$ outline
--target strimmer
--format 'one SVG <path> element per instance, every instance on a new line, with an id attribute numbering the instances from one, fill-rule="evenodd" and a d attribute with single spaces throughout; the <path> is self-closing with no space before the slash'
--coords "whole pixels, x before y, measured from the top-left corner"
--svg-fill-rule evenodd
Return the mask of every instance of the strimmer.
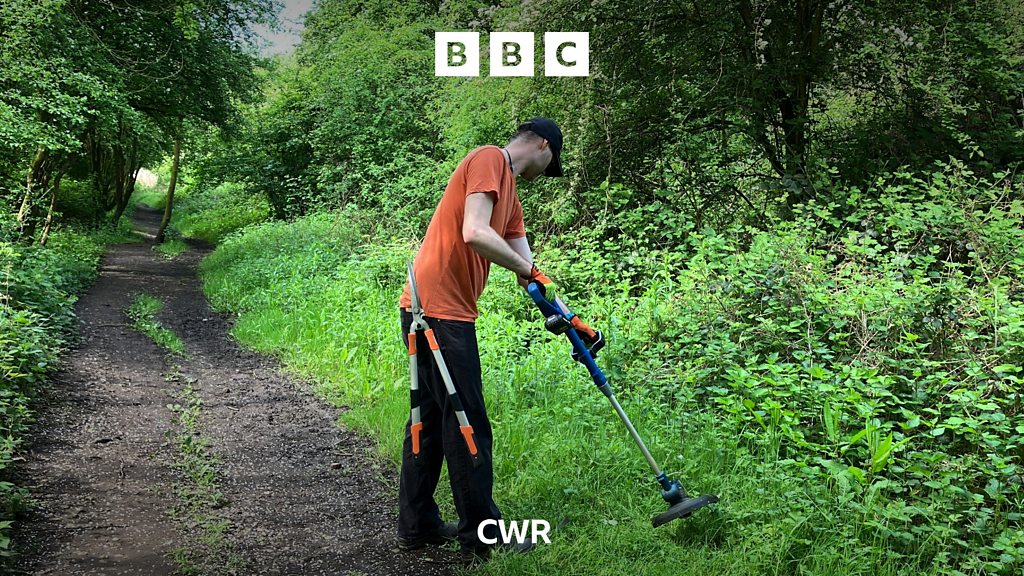
<path id="1" fill-rule="evenodd" d="M 528 292 L 545 318 L 545 328 L 555 334 L 566 334 L 573 347 L 572 357 L 587 368 L 596 386 L 608 399 L 642 453 L 661 487 L 661 495 L 669 506 L 668 510 L 652 518 L 653 527 L 657 527 L 676 519 L 688 517 L 693 511 L 719 501 L 716 495 L 706 495 L 690 498 L 678 481 L 670 478 L 661 470 L 617 400 L 605 376 L 597 365 L 595 359 L 597 353 L 605 344 L 602 332 L 594 330 L 584 323 L 558 298 L 547 300 L 542 283 L 533 280 L 527 287 Z"/>

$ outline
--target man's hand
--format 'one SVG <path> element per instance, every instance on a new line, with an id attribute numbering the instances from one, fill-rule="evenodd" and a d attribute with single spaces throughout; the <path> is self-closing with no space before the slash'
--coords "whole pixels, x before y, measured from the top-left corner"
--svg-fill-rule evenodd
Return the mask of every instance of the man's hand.
<path id="1" fill-rule="evenodd" d="M 540 284 L 541 292 L 548 299 L 548 289 L 554 290 L 556 286 L 547 275 L 538 269 L 536 265 L 532 265 L 529 276 L 519 276 L 519 283 L 525 288 L 532 282 L 536 281 Z"/>

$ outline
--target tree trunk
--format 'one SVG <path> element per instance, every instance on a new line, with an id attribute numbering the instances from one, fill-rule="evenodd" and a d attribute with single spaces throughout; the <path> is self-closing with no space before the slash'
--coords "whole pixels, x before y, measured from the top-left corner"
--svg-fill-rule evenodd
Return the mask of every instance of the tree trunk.
<path id="1" fill-rule="evenodd" d="M 126 178 L 125 171 L 126 162 L 123 147 L 119 145 L 112 146 L 112 156 L 113 196 L 109 207 L 116 209 L 121 205 L 125 190 L 125 182 Z"/>
<path id="2" fill-rule="evenodd" d="M 108 209 L 107 204 L 107 189 L 104 184 L 104 180 L 102 176 L 102 169 L 104 164 L 102 158 L 102 148 L 94 129 L 88 133 L 86 139 L 87 141 L 86 146 L 89 152 L 90 170 L 93 180 L 94 190 L 97 195 L 97 204 L 100 209 L 100 215 Z"/>
<path id="3" fill-rule="evenodd" d="M 17 216 L 17 221 L 22 239 L 32 238 L 35 232 L 37 211 L 34 193 L 40 186 L 45 188 L 47 176 L 46 163 L 49 157 L 49 150 L 42 146 L 38 146 L 36 154 L 32 161 L 26 182 L 25 194 Z"/>
<path id="4" fill-rule="evenodd" d="M 786 93 L 780 101 L 780 107 L 786 152 L 786 171 L 789 176 L 801 178 L 806 174 L 807 149 L 807 132 L 812 75 L 817 66 L 818 61 L 823 58 L 821 51 L 822 22 L 824 7 L 824 0 L 810 1 L 797 1 L 797 15 L 802 65 L 788 75 Z"/>
<path id="5" fill-rule="evenodd" d="M 53 219 L 53 215 L 57 198 L 59 194 L 61 180 L 64 174 L 63 172 L 59 172 L 55 175 L 53 184 L 51 188 L 51 199 L 48 211 L 39 243 L 42 247 L 46 245 L 51 228 Z"/>
<path id="6" fill-rule="evenodd" d="M 112 221 L 115 226 L 123 214 L 134 191 L 134 187 L 137 177 L 141 165 L 137 165 L 137 139 L 133 139 L 127 160 L 121 164 L 123 172 L 118 174 L 119 182 L 119 191 L 114 215 Z"/>
<path id="7" fill-rule="evenodd" d="M 780 103 L 780 112 L 784 134 L 785 152 L 785 170 L 787 176 L 798 178 L 803 176 L 805 172 L 806 156 L 806 132 L 807 114 L 806 85 L 794 85 L 798 94 L 794 97 L 785 96 Z"/>
<path id="8" fill-rule="evenodd" d="M 815 198 L 815 192 L 808 179 L 808 149 L 811 93 L 816 76 L 825 59 L 822 47 L 823 21 L 825 5 L 824 0 L 797 0 L 796 7 L 797 37 L 801 63 L 785 75 L 785 87 L 779 95 L 778 101 L 784 150 L 784 178 L 789 180 L 791 191 L 786 204 L 790 208 Z"/>
<path id="9" fill-rule="evenodd" d="M 179 171 L 181 139 L 181 131 L 180 126 L 175 135 L 174 154 L 171 173 L 167 193 L 165 211 L 159 230 L 155 239 L 156 243 L 162 243 L 165 239 L 165 232 L 172 216 L 173 198 Z"/>
<path id="10" fill-rule="evenodd" d="M 116 207 L 113 222 L 115 226 L 126 209 L 130 199 L 133 193 L 138 173 L 142 166 L 136 166 L 132 173 L 130 174 L 128 182 L 126 186 L 126 192 L 123 196 L 122 202 Z"/>

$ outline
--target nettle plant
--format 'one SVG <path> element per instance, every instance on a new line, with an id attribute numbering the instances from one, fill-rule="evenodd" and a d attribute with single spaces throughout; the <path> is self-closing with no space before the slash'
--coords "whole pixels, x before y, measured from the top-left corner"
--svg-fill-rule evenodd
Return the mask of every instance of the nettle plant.
<path id="1" fill-rule="evenodd" d="M 738 434 L 749 446 L 770 450 L 791 473 L 831 491 L 832 503 L 858 518 L 855 536 L 948 573 L 1017 574 L 1024 565 L 1022 458 L 1024 451 L 1021 382 L 1024 359 L 1024 238 L 1021 187 L 1001 179 L 981 180 L 954 163 L 924 178 L 899 173 L 864 191 L 844 190 L 842 201 L 804 207 L 799 217 L 768 232 L 745 228 L 690 235 L 685 264 L 670 270 L 657 261 L 634 317 L 648 323 L 621 345 L 623 355 L 644 360 L 630 363 L 665 375 L 647 379 L 669 402 L 708 406 L 728 416 Z"/>

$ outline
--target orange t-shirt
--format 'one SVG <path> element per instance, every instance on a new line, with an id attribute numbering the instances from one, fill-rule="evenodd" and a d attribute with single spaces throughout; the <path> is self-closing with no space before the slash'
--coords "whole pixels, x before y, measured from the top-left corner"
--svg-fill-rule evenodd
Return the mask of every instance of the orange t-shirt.
<path id="1" fill-rule="evenodd" d="M 485 286 L 491 263 L 463 241 L 462 230 L 466 197 L 477 192 L 491 193 L 495 201 L 490 222 L 491 227 L 505 239 L 523 238 L 525 234 L 521 204 L 516 192 L 516 182 L 505 154 L 498 146 L 482 146 L 469 153 L 454 171 L 429 225 L 424 240 L 413 265 L 421 307 L 427 316 L 449 320 L 474 321 L 478 316 L 477 301 Z M 408 280 L 399 303 L 402 308 L 409 308 L 411 304 Z"/>

